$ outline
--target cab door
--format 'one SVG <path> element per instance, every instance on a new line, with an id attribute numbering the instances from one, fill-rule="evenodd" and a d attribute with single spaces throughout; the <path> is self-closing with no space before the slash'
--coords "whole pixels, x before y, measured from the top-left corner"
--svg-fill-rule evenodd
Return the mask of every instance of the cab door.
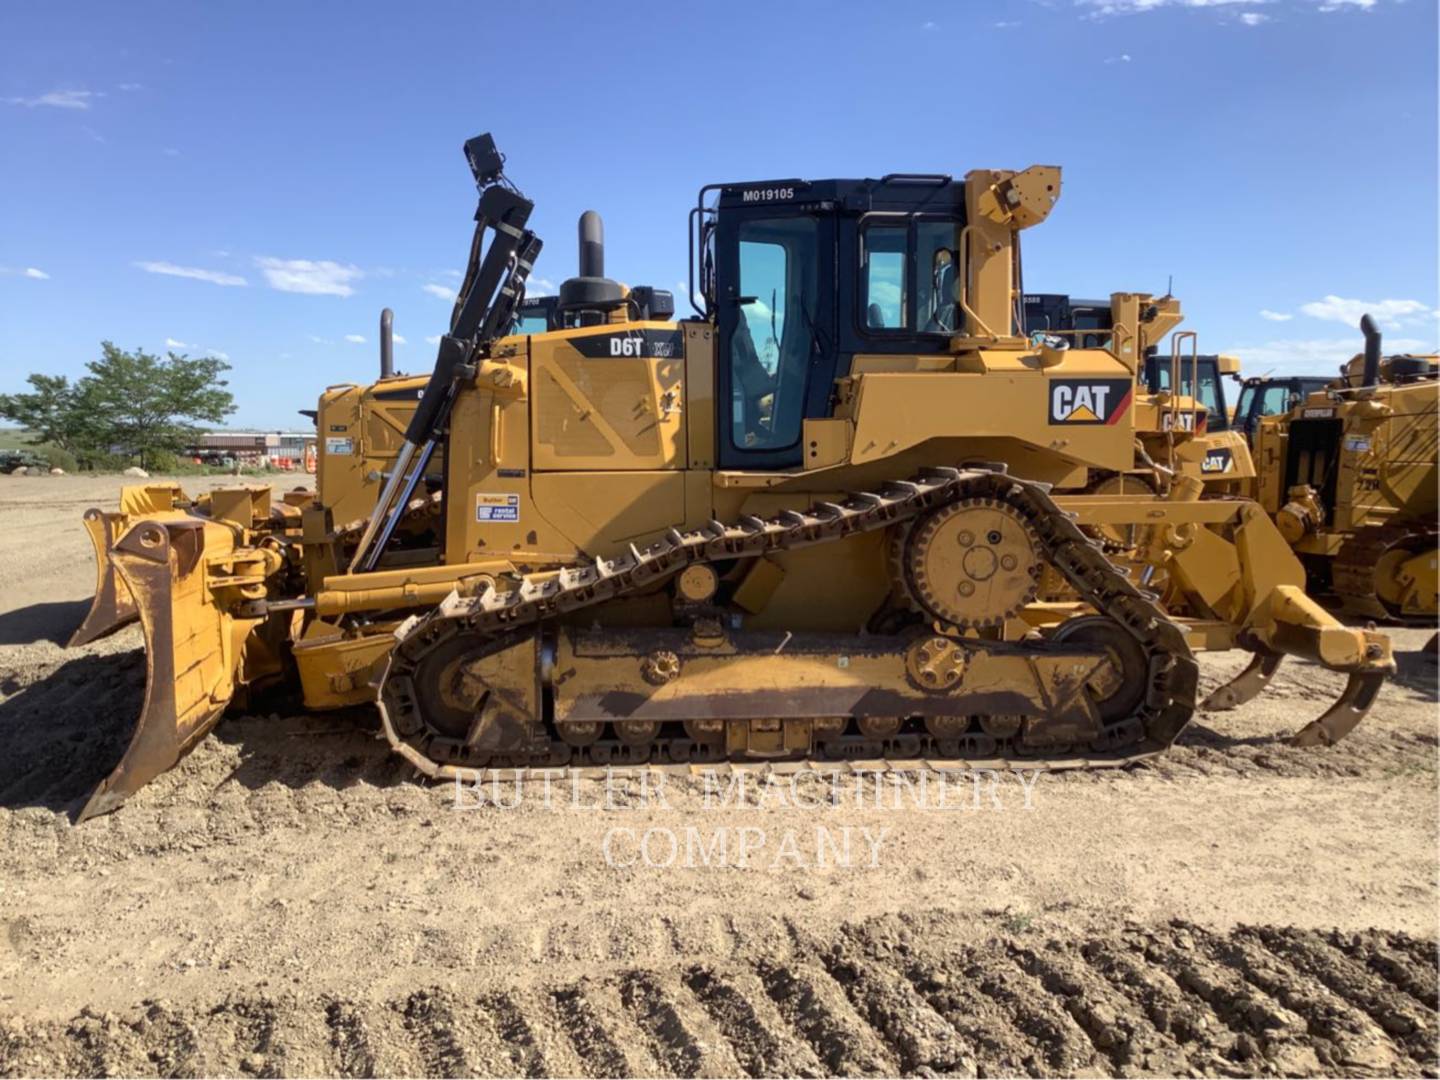
<path id="1" fill-rule="evenodd" d="M 802 462 L 802 420 L 827 415 L 837 360 L 834 333 L 834 215 L 803 207 L 789 206 L 726 211 L 719 219 L 716 245 L 718 346 L 716 354 L 717 459 L 722 468 L 764 470 L 796 467 Z"/>

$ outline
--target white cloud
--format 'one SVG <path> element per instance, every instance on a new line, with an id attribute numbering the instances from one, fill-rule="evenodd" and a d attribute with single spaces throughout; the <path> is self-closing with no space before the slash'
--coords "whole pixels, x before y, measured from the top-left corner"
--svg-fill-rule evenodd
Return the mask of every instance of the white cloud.
<path id="1" fill-rule="evenodd" d="M 1144 14 L 1167 8 L 1205 9 L 1212 8 L 1258 7 L 1272 0 L 1073 0 L 1077 7 L 1088 12 L 1088 17 L 1097 19 L 1115 16 Z M 1332 12 L 1344 10 L 1369 11 L 1377 5 L 1378 0 L 1310 0 L 1321 12 Z M 1268 16 L 1260 13 L 1248 12 L 1239 16 L 1239 22 L 1252 27 L 1270 20 Z"/>
<path id="2" fill-rule="evenodd" d="M 422 286 L 423 291 L 441 299 L 453 302 L 456 298 L 456 291 L 450 287 L 440 284 L 430 283 Z"/>
<path id="3" fill-rule="evenodd" d="M 1019 27 L 1022 23 L 1017 20 L 1002 20 L 992 24 L 994 29 L 1007 29 Z"/>
<path id="4" fill-rule="evenodd" d="M 331 340 L 312 334 L 307 336 L 312 343 L 320 345 L 329 345 L 334 343 Z"/>
<path id="5" fill-rule="evenodd" d="M 327 260 L 285 259 L 258 255 L 254 261 L 261 269 L 269 285 L 278 291 L 315 295 L 351 296 L 355 291 L 350 283 L 364 276 L 358 267 Z"/>
<path id="6" fill-rule="evenodd" d="M 674 291 L 674 296 L 678 307 L 687 294 L 689 287 L 688 281 L 677 281 Z M 692 296 L 693 306 L 700 311 L 705 311 L 704 297 L 698 289 Z"/>
<path id="7" fill-rule="evenodd" d="M 91 108 L 91 99 L 104 95 L 82 90 L 59 90 L 46 93 L 34 98 L 10 97 L 2 99 L 5 103 L 29 108 L 42 107 L 83 110 Z"/>
<path id="8" fill-rule="evenodd" d="M 1120 54 L 1119 56 L 1107 58 L 1104 61 L 1105 64 L 1125 63 L 1131 63 L 1131 56 L 1128 54 Z"/>
<path id="9" fill-rule="evenodd" d="M 1268 0 L 1075 0 L 1076 6 L 1089 11 L 1089 18 L 1102 19 L 1107 17 L 1143 14 L 1166 8 L 1189 8 L 1193 9 L 1240 6 L 1253 6 L 1268 2 Z"/>
<path id="10" fill-rule="evenodd" d="M 118 84 L 118 89 L 129 92 L 138 90 L 142 88 L 142 84 L 135 82 L 126 82 Z"/>
<path id="11" fill-rule="evenodd" d="M 167 349 L 184 349 L 192 347 L 184 342 L 171 337 L 167 337 L 164 342 Z"/>
<path id="12" fill-rule="evenodd" d="M 441 335 L 433 335 L 431 336 L 426 336 L 425 341 L 431 345 L 438 345 L 441 339 Z"/>
<path id="13" fill-rule="evenodd" d="M 545 278 L 532 276 L 527 280 L 525 290 L 527 296 L 532 297 L 550 296 L 556 294 L 556 287 L 553 282 Z"/>
<path id="14" fill-rule="evenodd" d="M 408 344 L 407 340 L 404 336 L 397 334 L 393 334 L 392 337 L 394 344 L 399 345 L 404 345 Z"/>
<path id="15" fill-rule="evenodd" d="M 38 280 L 48 280 L 50 275 L 44 271 L 34 267 L 28 267 L 23 270 L 23 276 L 27 278 Z"/>
<path id="16" fill-rule="evenodd" d="M 929 31 L 936 29 L 938 24 L 932 20 L 927 20 L 921 25 L 922 30 Z"/>
<path id="17" fill-rule="evenodd" d="M 344 336 L 344 341 L 354 344 L 365 344 L 366 340 L 364 336 L 357 334 L 348 334 Z"/>
<path id="18" fill-rule="evenodd" d="M 1300 311 L 1311 318 L 1344 323 L 1352 327 L 1358 326 L 1361 316 L 1368 313 L 1381 325 L 1392 328 L 1425 323 L 1432 314 L 1429 306 L 1417 300 L 1409 299 L 1385 299 L 1374 301 L 1344 298 L 1331 294 L 1320 300 L 1301 305 Z"/>
<path id="19" fill-rule="evenodd" d="M 1262 309 L 1259 313 L 1261 317 L 1269 321 L 1278 322 L 1286 322 L 1294 318 L 1293 314 L 1274 311 L 1269 309 Z"/>
<path id="20" fill-rule="evenodd" d="M 166 261 L 140 261 L 133 264 L 139 268 L 150 273 L 186 278 L 208 282 L 220 286 L 247 286 L 246 278 L 233 274 L 200 268 L 180 266 Z"/>
<path id="21" fill-rule="evenodd" d="M 205 349 L 205 356 L 217 359 L 224 362 L 228 362 L 230 358 L 228 354 L 222 351 L 213 349 Z"/>
<path id="22" fill-rule="evenodd" d="M 1326 339 L 1297 339 L 1273 340 L 1260 344 L 1227 346 L 1220 352 L 1240 357 L 1245 375 L 1290 374 L 1332 375 L 1363 349 L 1363 340 L 1358 333 L 1349 336 Z M 1384 341 L 1384 351 L 1388 354 L 1428 351 L 1434 347 L 1418 339 L 1404 338 Z"/>

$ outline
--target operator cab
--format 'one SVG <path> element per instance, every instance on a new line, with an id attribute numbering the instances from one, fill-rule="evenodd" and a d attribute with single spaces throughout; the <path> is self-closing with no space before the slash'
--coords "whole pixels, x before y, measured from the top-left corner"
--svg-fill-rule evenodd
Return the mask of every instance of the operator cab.
<path id="1" fill-rule="evenodd" d="M 786 469 L 802 464 L 802 421 L 832 415 L 834 380 L 847 376 L 856 354 L 945 354 L 959 325 L 957 283 L 959 238 L 965 223 L 965 184 L 946 175 L 893 174 L 877 180 L 774 181 L 706 186 L 692 212 L 692 292 L 703 299 L 703 316 L 714 318 L 717 328 L 718 461 L 721 468 Z"/>
<path id="2" fill-rule="evenodd" d="M 1024 329 L 1027 337 L 1039 333 L 1065 333 L 1074 348 L 1101 348 L 1109 346 L 1113 324 L 1113 315 L 1110 300 L 1076 299 L 1064 294 L 1025 294 L 1023 299 Z"/>
<path id="3" fill-rule="evenodd" d="M 1247 439 L 1252 438 L 1262 417 L 1287 413 L 1306 399 L 1310 394 L 1324 389 L 1330 379 L 1318 376 L 1275 377 L 1254 377 L 1244 380 L 1235 414 L 1234 425 Z"/>
<path id="4" fill-rule="evenodd" d="M 1211 433 L 1231 430 L 1231 414 L 1228 408 L 1222 375 L 1237 375 L 1240 365 L 1233 356 L 1213 355 L 1184 356 L 1180 360 L 1179 394 L 1193 398 L 1206 409 L 1205 427 Z M 1171 358 L 1151 352 L 1145 359 L 1144 374 L 1148 390 L 1153 394 L 1171 390 Z M 1198 391 L 1192 384 L 1192 369 L 1194 382 L 1198 383 Z"/>

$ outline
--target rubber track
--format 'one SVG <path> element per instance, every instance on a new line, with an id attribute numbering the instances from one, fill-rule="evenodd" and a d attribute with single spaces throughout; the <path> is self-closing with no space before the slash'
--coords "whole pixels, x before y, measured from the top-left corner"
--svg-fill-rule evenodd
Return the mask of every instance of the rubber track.
<path id="1" fill-rule="evenodd" d="M 56 1020 L 0 1014 L 0 1075 L 477 1075 L 1027 1075 L 1419 1075 L 1436 1071 L 1437 1010 L 1395 984 L 1434 985 L 1436 943 L 1382 930 L 1348 937 L 1292 928 L 1242 927 L 1225 934 L 1178 922 L 1062 942 L 1021 935 L 947 948 L 931 938 L 925 920 L 909 916 L 843 927 L 782 953 L 745 953 L 708 965 L 628 968 L 523 991 L 429 987 L 379 1001 L 236 994 L 215 1002 L 156 1003 Z M 1396 979 L 1376 973 L 1365 958 L 1383 954 L 1398 966 Z"/>
<path id="2" fill-rule="evenodd" d="M 385 734 L 394 748 L 429 776 L 446 776 L 491 767 L 637 764 L 691 761 L 692 745 L 684 740 L 653 744 L 639 754 L 610 741 L 577 751 L 551 734 L 542 734 L 527 753 L 494 760 L 476 754 L 460 740 L 440 738 L 425 724 L 413 684 L 425 656 L 461 635 L 473 640 L 475 657 L 510 646 L 537 625 L 636 592 L 695 563 L 760 556 L 889 528 L 965 499 L 989 499 L 1015 509 L 1037 534 L 1048 560 L 1091 607 L 1121 624 L 1141 643 L 1149 662 L 1149 690 L 1137 715 L 1109 724 L 1093 745 L 1042 758 L 1017 753 L 1007 740 L 996 740 L 965 759 L 1051 767 L 1123 764 L 1166 749 L 1194 714 L 1198 667 L 1181 629 L 1160 610 L 1153 595 L 1138 589 L 1049 497 L 1046 485 L 1016 479 L 994 469 L 930 469 L 910 480 L 893 482 L 875 492 L 855 493 L 842 502 L 820 502 L 807 512 L 790 510 L 768 519 L 748 517 L 731 526 L 715 521 L 698 531 L 672 531 L 645 549 L 634 545 L 620 557 L 524 577 L 514 588 L 464 596 L 454 593 L 426 616 L 413 616 L 398 630 L 377 697 Z M 846 757 L 960 758 L 968 749 L 960 742 L 911 735 L 887 741 L 851 739 L 842 749 Z"/>

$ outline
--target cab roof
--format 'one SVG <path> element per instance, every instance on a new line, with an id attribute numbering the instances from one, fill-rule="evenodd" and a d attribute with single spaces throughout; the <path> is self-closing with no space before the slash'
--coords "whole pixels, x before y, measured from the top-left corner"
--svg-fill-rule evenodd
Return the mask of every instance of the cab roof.
<path id="1" fill-rule="evenodd" d="M 707 186 L 701 192 L 702 206 L 708 192 L 718 192 L 717 207 L 721 210 L 801 204 L 830 203 L 837 208 L 854 212 L 879 211 L 932 212 L 948 215 L 964 212 L 966 182 L 944 174 L 890 174 L 878 179 L 833 179 L 813 180 L 789 179 L 734 182 Z"/>

